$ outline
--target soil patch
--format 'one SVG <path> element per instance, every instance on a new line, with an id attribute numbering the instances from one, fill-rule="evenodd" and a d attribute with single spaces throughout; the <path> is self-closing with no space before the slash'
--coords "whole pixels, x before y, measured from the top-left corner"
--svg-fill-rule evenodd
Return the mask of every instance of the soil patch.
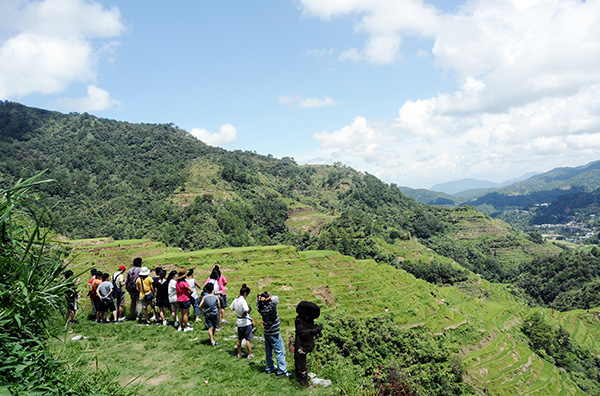
<path id="1" fill-rule="evenodd" d="M 313 295 L 321 300 L 325 305 L 326 306 L 336 306 L 338 305 L 331 291 L 328 287 L 329 286 L 320 286 L 318 287 L 312 288 Z"/>

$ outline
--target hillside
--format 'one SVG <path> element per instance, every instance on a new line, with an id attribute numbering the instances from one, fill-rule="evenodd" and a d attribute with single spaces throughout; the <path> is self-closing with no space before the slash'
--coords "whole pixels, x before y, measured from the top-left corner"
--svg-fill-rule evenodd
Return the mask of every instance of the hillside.
<path id="1" fill-rule="evenodd" d="M 389 317 L 405 337 L 417 337 L 423 329 L 464 364 L 463 377 L 474 393 L 496 395 L 533 394 L 595 394 L 583 392 L 569 375 L 533 352 L 520 327 L 532 313 L 542 312 L 549 325 L 561 325 L 570 335 L 573 343 L 600 352 L 598 312 L 575 311 L 564 313 L 529 308 L 504 286 L 490 283 L 471 273 L 465 282 L 452 287 L 438 287 L 422 281 L 403 271 L 368 260 L 359 261 L 332 251 L 300 251 L 288 246 L 235 248 L 185 252 L 146 240 L 122 241 L 105 240 L 73 241 L 75 263 L 92 260 L 98 269 L 111 271 L 120 264 L 129 265 L 132 257 L 141 256 L 149 267 L 160 265 L 169 268 L 196 267 L 196 273 L 207 274 L 214 263 L 220 263 L 229 281 L 228 294 L 234 295 L 243 281 L 255 292 L 268 290 L 279 295 L 282 302 L 279 310 L 286 339 L 292 333 L 295 304 L 302 300 L 316 301 L 323 307 L 323 314 L 318 323 L 328 324 L 328 331 L 333 331 L 340 316 L 346 321 Z M 246 394 L 280 394 L 281 390 L 294 394 L 309 394 L 290 383 L 278 386 L 259 372 L 264 365 L 264 353 L 259 342 L 255 344 L 256 360 L 249 364 L 233 359 L 233 328 L 229 324 L 217 337 L 221 344 L 217 352 L 204 342 L 207 337 L 205 332 L 177 333 L 171 328 L 155 327 L 147 328 L 129 322 L 116 326 L 84 323 L 73 326 L 74 334 L 90 335 L 87 340 L 66 343 L 66 352 L 74 356 L 89 351 L 78 359 L 81 364 L 123 368 L 115 375 L 120 383 L 141 383 L 142 392 L 149 395 L 180 394 L 199 389 L 211 392 L 235 394 L 242 391 Z M 314 353 L 312 370 L 320 377 L 331 378 L 335 384 L 333 389 L 313 388 L 310 393 L 337 394 L 343 389 L 350 394 L 363 394 L 364 390 L 357 377 L 365 367 L 351 366 L 356 357 L 348 359 L 342 372 L 332 359 L 319 361 L 318 356 L 330 354 L 325 344 L 319 343 Z M 186 375 L 163 375 L 161 360 L 123 365 L 128 354 L 135 354 L 141 347 L 149 354 L 168 358 L 171 373 L 186 372 Z M 371 347 L 358 341 L 357 354 L 364 353 Z M 166 356 L 162 350 L 168 346 L 168 340 L 177 344 Z M 378 337 L 376 328 L 371 328 L 371 337 Z M 288 362 L 293 365 L 292 354 L 288 353 Z M 408 381 L 420 381 L 408 375 Z M 232 377 L 231 369 L 239 378 Z M 441 359 L 436 365 L 444 365 Z"/>
<path id="2" fill-rule="evenodd" d="M 264 245 L 289 244 L 301 249 L 335 250 L 359 259 L 374 259 L 391 263 L 396 259 L 383 247 L 412 239 L 456 260 L 458 256 L 448 252 L 447 245 L 458 241 L 471 248 L 469 262 L 461 261 L 466 266 L 482 274 L 476 262 L 491 260 L 500 268 L 510 264 L 501 257 L 493 255 L 499 245 L 494 239 L 493 230 L 504 228 L 488 218 L 489 231 L 485 238 L 476 239 L 460 231 L 472 227 L 471 221 L 479 216 L 472 208 L 467 209 L 469 216 L 456 216 L 452 210 L 427 206 L 405 195 L 395 185 L 388 185 L 373 176 L 342 165 L 322 165 L 300 166 L 290 157 L 279 159 L 254 153 L 237 151 L 232 152 L 208 146 L 173 125 L 134 124 L 103 119 L 86 114 L 65 114 L 30 108 L 11 102 L 1 102 L 0 107 L 0 176 L 4 185 L 43 171 L 58 183 L 44 189 L 46 204 L 56 212 L 52 226 L 55 231 L 71 238 L 88 238 L 108 236 L 118 239 L 148 238 L 187 250 Z M 530 260 L 527 236 L 511 230 L 511 252 L 519 252 L 515 259 Z M 536 254 L 552 254 L 552 247 L 539 247 Z"/>

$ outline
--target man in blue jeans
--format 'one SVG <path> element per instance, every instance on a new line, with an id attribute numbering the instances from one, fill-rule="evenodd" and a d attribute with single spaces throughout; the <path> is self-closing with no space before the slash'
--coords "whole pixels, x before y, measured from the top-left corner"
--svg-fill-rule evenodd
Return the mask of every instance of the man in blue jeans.
<path id="1" fill-rule="evenodd" d="M 278 296 L 272 296 L 267 292 L 257 295 L 257 309 L 263 318 L 266 359 L 266 371 L 268 374 L 276 372 L 278 377 L 288 377 L 291 375 L 287 372 L 286 365 L 286 360 L 285 349 L 282 337 L 280 333 L 280 322 L 277 311 L 277 305 L 279 301 Z M 274 366 L 273 355 L 274 351 L 277 362 L 277 367 Z"/>

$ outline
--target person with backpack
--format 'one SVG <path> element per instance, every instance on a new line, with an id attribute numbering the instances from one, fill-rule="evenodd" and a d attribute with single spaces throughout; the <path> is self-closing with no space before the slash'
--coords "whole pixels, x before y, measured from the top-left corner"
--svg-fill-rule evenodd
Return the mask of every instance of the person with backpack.
<path id="1" fill-rule="evenodd" d="M 113 274 L 111 279 L 113 284 L 113 296 L 115 305 L 117 308 L 117 321 L 121 322 L 125 319 L 123 315 L 124 311 L 125 299 L 125 292 L 124 288 L 125 282 L 123 274 L 127 268 L 123 265 L 120 265 L 118 271 Z"/>
<path id="2" fill-rule="evenodd" d="M 126 285 L 126 290 L 129 294 L 131 300 L 130 311 L 128 319 L 133 321 L 138 319 L 141 315 L 141 304 L 139 300 L 139 292 L 137 289 L 136 283 L 141 269 L 142 264 L 142 260 L 139 256 L 133 260 L 133 267 L 127 271 L 126 280 L 125 287 Z"/>

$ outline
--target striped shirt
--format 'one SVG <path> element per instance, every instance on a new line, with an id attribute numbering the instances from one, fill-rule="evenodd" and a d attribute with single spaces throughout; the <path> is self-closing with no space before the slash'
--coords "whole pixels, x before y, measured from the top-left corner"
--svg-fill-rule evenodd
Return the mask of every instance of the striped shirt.
<path id="1" fill-rule="evenodd" d="M 260 302 L 257 298 L 257 310 L 261 315 L 263 320 L 264 330 L 264 334 L 269 335 L 277 335 L 280 331 L 280 322 L 277 311 L 277 305 L 279 301 L 278 296 L 271 296 L 271 303 Z"/>

